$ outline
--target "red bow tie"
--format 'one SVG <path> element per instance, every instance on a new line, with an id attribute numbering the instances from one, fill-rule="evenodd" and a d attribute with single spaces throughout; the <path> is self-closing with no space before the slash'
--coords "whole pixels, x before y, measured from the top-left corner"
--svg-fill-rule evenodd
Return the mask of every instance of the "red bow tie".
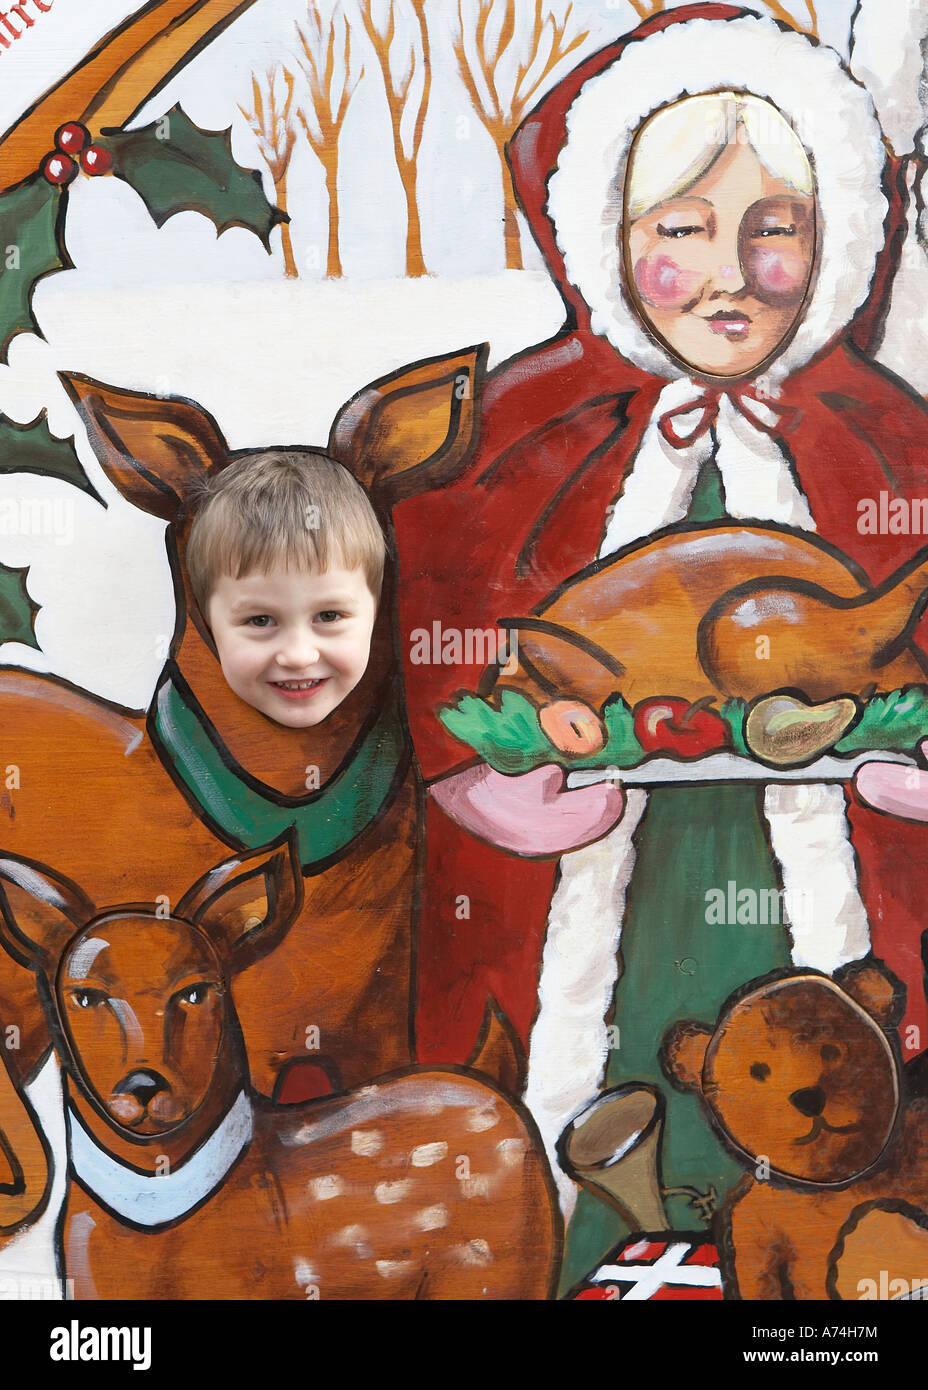
<path id="1" fill-rule="evenodd" d="M 796 408 L 775 405 L 746 388 L 729 388 L 707 387 L 701 395 L 663 414 L 658 421 L 658 427 L 663 437 L 675 448 L 684 449 L 707 433 L 718 417 L 722 395 L 727 395 L 734 406 L 753 426 L 770 436 L 791 431 L 799 422 L 801 411 Z M 676 417 L 688 414 L 700 410 L 700 417 L 693 429 L 684 435 L 679 434 L 672 422 Z M 773 426 L 758 415 L 752 406 L 762 405 L 776 414 L 778 418 Z"/>

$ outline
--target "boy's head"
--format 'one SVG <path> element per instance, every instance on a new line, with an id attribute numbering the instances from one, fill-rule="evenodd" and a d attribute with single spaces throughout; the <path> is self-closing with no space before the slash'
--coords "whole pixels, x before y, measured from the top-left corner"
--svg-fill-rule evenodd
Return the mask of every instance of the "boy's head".
<path id="1" fill-rule="evenodd" d="M 381 588 L 386 547 L 384 537 L 367 495 L 347 470 L 331 458 L 314 450 L 266 450 L 240 456 L 207 481 L 188 538 L 186 561 L 194 597 L 212 633 L 226 682 L 242 699 L 282 725 L 298 729 L 314 726 L 327 717 L 361 680 L 369 660 L 371 639 Z"/>

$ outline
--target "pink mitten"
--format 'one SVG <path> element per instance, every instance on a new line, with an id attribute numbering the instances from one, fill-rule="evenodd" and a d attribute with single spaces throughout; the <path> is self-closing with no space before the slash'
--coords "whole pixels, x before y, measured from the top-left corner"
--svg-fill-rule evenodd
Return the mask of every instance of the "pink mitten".
<path id="1" fill-rule="evenodd" d="M 449 816 L 480 839 L 526 857 L 552 857 L 601 839 L 620 819 L 626 806 L 622 789 L 609 781 L 573 790 L 564 790 L 565 773 L 553 763 L 518 776 L 503 775 L 483 763 L 433 783 L 429 792 Z"/>
<path id="2" fill-rule="evenodd" d="M 859 766 L 855 778 L 856 790 L 865 803 L 890 814 L 907 820 L 928 822 L 928 771 L 898 764 L 875 761 Z M 923 757 L 928 756 L 928 740 L 923 740 L 919 748 Z"/>

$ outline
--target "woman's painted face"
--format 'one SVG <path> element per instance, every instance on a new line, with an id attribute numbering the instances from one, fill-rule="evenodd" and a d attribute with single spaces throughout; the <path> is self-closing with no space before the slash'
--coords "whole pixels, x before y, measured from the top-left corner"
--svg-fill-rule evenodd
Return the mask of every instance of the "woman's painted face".
<path id="1" fill-rule="evenodd" d="M 769 173 L 748 143 L 731 142 L 707 172 L 681 196 L 671 198 L 629 223 L 625 235 L 626 276 L 640 316 L 677 358 L 703 374 L 731 377 L 753 374 L 772 356 L 796 324 L 810 287 L 815 251 L 815 198 L 793 190 L 786 182 Z"/>

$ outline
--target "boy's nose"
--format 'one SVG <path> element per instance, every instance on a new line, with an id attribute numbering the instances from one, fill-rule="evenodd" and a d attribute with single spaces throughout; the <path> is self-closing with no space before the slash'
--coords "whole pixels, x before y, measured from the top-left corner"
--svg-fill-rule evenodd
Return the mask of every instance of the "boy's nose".
<path id="1" fill-rule="evenodd" d="M 320 651 L 317 643 L 311 634 L 294 633 L 283 636 L 278 653 L 278 659 L 281 664 L 295 668 L 302 668 L 315 664 L 320 659 Z"/>

